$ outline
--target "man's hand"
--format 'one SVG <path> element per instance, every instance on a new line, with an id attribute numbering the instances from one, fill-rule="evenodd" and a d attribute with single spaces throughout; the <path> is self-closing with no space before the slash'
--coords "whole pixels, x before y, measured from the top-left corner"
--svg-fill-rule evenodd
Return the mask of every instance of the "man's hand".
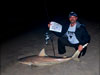
<path id="1" fill-rule="evenodd" d="M 49 21 L 48 28 L 50 28 L 50 24 L 51 25 Z"/>
<path id="2" fill-rule="evenodd" d="M 78 49 L 80 52 L 83 50 L 83 46 L 81 45 L 80 46 L 79 44 Z"/>

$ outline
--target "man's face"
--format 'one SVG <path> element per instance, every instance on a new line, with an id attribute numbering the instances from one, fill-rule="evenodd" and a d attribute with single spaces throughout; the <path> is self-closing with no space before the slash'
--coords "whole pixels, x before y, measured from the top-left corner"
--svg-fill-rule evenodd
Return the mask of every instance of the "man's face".
<path id="1" fill-rule="evenodd" d="M 77 21 L 77 17 L 75 16 L 71 16 L 70 18 L 69 16 L 69 20 L 71 23 L 75 23 Z"/>

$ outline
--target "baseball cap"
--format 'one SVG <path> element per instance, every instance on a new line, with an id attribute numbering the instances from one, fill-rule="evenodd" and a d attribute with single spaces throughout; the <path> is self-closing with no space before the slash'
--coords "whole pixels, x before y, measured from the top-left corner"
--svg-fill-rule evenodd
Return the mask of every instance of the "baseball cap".
<path id="1" fill-rule="evenodd" d="M 78 17 L 76 13 L 72 11 L 72 12 L 69 13 L 69 17 L 74 16 Z"/>

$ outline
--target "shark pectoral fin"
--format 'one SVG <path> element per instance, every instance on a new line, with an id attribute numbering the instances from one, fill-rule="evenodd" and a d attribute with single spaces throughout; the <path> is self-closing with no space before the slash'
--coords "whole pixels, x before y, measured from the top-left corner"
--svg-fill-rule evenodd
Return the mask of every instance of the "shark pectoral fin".
<path id="1" fill-rule="evenodd" d="M 44 47 L 40 52 L 38 56 L 47 56 L 45 52 L 45 51 Z"/>

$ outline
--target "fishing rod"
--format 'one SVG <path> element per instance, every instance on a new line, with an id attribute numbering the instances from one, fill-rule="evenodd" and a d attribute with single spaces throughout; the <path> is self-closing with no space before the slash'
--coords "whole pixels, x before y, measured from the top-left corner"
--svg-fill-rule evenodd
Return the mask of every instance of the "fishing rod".
<path id="1" fill-rule="evenodd" d="M 52 48 L 54 56 L 55 56 L 55 51 L 53 41 L 53 36 L 50 36 L 49 33 L 49 29 L 45 34 L 45 36 L 46 46 L 48 43 L 49 38 L 51 40 Z M 47 5 L 45 4 L 47 4 L 46 1 L 47 0 L 44 0 L 44 6 L 46 14 L 48 20 L 48 24 L 49 23 L 51 19 L 50 18 L 49 14 L 48 13 Z"/>

